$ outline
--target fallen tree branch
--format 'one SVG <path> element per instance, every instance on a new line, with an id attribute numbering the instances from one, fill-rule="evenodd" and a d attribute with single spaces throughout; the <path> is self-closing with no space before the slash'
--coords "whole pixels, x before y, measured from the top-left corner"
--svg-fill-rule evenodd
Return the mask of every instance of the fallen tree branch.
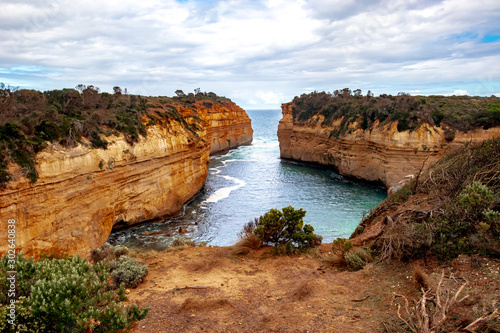
<path id="1" fill-rule="evenodd" d="M 203 286 L 198 285 L 194 286 L 190 286 L 180 287 L 176 287 L 171 291 L 174 293 L 179 290 L 197 289 L 205 289 L 212 288 L 209 286 Z"/>
<path id="2" fill-rule="evenodd" d="M 485 310 L 483 308 L 483 315 L 479 318 L 477 319 L 466 327 L 465 326 L 464 330 L 474 333 L 476 332 L 475 329 L 479 324 L 491 321 L 495 319 L 500 316 L 500 311 L 499 313 L 500 308 L 496 307 L 496 303 L 494 300 L 493 305 L 494 309 L 492 313 L 488 315 L 484 314 Z"/>
<path id="3" fill-rule="evenodd" d="M 361 302 L 369 298 L 371 295 L 367 295 L 369 296 L 366 296 L 360 299 L 353 299 L 350 301 L 355 302 Z"/>

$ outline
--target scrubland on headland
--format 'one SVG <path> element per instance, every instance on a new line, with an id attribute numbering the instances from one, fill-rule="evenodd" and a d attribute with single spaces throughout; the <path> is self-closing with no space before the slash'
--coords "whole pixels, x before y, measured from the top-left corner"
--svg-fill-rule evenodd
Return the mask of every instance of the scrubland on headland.
<path id="1" fill-rule="evenodd" d="M 314 227 L 303 222 L 304 210 L 290 206 L 271 210 L 247 224 L 239 235 L 241 241 L 230 247 L 213 247 L 178 238 L 170 248 L 161 252 L 102 245 L 91 251 L 88 259 L 63 255 L 43 256 L 35 262 L 19 255 L 15 260 L 18 281 L 16 315 L 20 330 L 36 332 L 68 331 L 75 332 L 114 332 L 119 330 L 138 332 L 422 332 L 500 332 L 500 138 L 459 141 L 460 133 L 477 133 L 498 127 L 498 104 L 494 98 L 477 99 L 428 97 L 426 101 L 406 95 L 373 97 L 345 91 L 329 96 L 319 93 L 304 95 L 283 106 L 284 119 L 280 125 L 282 144 L 292 145 L 301 136 L 315 138 L 328 132 L 327 140 L 346 140 L 357 135 L 360 141 L 367 140 L 365 134 L 377 128 L 391 129 L 393 137 L 401 141 L 419 131 L 436 133 L 445 141 L 454 145 L 410 151 L 425 160 L 405 182 L 365 216 L 349 239 L 338 239 L 330 244 L 322 244 L 322 236 L 314 233 Z M 184 96 L 167 100 L 188 105 L 179 119 L 169 104 L 159 98 L 144 98 L 162 111 L 150 105 L 145 113 L 132 108 L 132 96 L 121 98 L 117 89 L 114 96 L 105 96 L 112 103 L 125 103 L 118 113 L 104 113 L 107 120 L 103 128 L 123 137 L 133 147 L 139 143 L 144 119 L 154 122 L 177 122 L 193 140 L 205 130 L 198 127 L 195 112 L 189 105 L 209 102 L 195 99 L 207 96 Z M 47 135 L 52 132 L 59 145 L 76 145 L 79 139 L 95 149 L 108 148 L 107 133 L 81 133 L 74 143 L 67 142 L 70 131 L 63 131 L 65 121 L 73 117 L 57 111 L 57 105 L 53 104 L 56 116 L 50 125 L 40 118 L 31 135 L 13 122 L 3 124 L 2 131 L 8 150 L 15 137 L 15 145 L 52 141 Z M 119 119 L 122 111 L 140 120 L 136 123 L 137 142 L 131 127 L 109 124 L 110 119 Z M 0 282 L 6 282 L 10 271 L 8 257 L 0 259 Z M 9 297 L 1 297 L 0 317 L 7 318 Z M 469 115 L 447 110 L 458 110 L 477 105 L 476 112 Z M 28 96 L 45 99 L 51 94 L 24 92 Z M 22 168 L 17 159 L 14 150 L 9 150 L 9 160 Z M 4 320 L 0 327 L 5 332 L 16 331 Z M 7 283 L 2 283 L 2 296 L 6 294 Z M 426 160 L 424 156 L 434 156 L 437 162 Z M 28 155 L 37 153 L 35 143 Z M 23 175 L 30 177 L 28 167 Z"/>

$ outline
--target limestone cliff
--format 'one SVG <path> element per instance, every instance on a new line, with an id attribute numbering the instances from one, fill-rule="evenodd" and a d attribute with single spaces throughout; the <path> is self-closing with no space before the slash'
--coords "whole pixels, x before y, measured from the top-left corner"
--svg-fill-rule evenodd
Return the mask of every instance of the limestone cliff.
<path id="1" fill-rule="evenodd" d="M 9 164 L 9 169 L 17 180 L 9 183 L 5 189 L 0 191 L 0 218 L 4 227 L 0 232 L 0 252 L 7 252 L 7 220 L 16 219 L 16 248 L 36 257 L 43 253 L 60 255 L 66 253 L 87 255 L 91 249 L 98 247 L 106 241 L 113 227 L 128 226 L 146 221 L 175 215 L 182 209 L 183 205 L 201 189 L 207 176 L 207 165 L 210 153 L 228 149 L 252 141 L 251 122 L 246 112 L 231 102 L 213 103 L 204 105 L 197 102 L 191 107 L 176 105 L 177 113 L 182 115 L 183 121 L 171 119 L 147 127 L 147 135 L 133 145 L 129 144 L 122 134 L 105 137 L 109 143 L 107 149 L 93 149 L 85 142 L 71 149 L 64 148 L 57 144 L 51 144 L 43 151 L 37 154 L 38 181 L 33 184 L 23 177 L 18 165 Z M 194 112 L 198 122 L 194 127 L 185 126 L 195 123 Z"/>
<path id="2" fill-rule="evenodd" d="M 389 187 L 410 174 L 418 173 L 424 162 L 427 167 L 439 159 L 447 148 L 463 144 L 470 141 L 479 141 L 496 137 L 500 137 L 500 127 L 494 127 L 487 130 L 479 129 L 466 132 L 457 131 L 453 140 L 449 141 L 445 139 L 445 134 L 442 128 L 424 124 L 414 131 L 397 131 L 397 123 L 393 122 L 382 126 L 376 121 L 373 126 L 365 130 L 358 128 L 356 123 L 351 124 L 348 131 L 337 138 L 331 135 L 332 131 L 337 130 L 341 122 L 341 118 L 328 126 L 323 124 L 323 115 L 315 115 L 306 121 L 300 122 L 293 119 L 292 113 L 293 103 L 282 104 L 283 117 L 280 121 L 278 131 L 281 157 L 299 161 L 316 163 L 333 167 L 341 174 L 370 181 L 380 182 Z"/>

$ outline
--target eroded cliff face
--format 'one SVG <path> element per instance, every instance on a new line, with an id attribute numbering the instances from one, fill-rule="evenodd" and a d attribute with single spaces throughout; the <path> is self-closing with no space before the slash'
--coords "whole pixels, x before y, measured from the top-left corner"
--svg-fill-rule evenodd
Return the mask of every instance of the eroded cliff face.
<path id="1" fill-rule="evenodd" d="M 16 249 L 37 257 L 43 253 L 88 255 L 89 251 L 103 244 L 108 237 L 113 227 L 129 226 L 146 221 L 175 215 L 204 185 L 207 175 L 207 165 L 210 154 L 251 142 L 253 132 L 248 115 L 240 108 L 230 102 L 211 106 L 195 105 L 200 119 L 196 131 L 190 130 L 180 122 L 173 120 L 147 127 L 147 136 L 132 146 L 121 136 L 110 136 L 106 138 L 110 143 L 107 149 L 91 149 L 89 144 L 81 144 L 71 149 L 66 149 L 57 144 L 52 144 L 37 156 L 38 181 L 34 184 L 25 179 L 16 164 L 8 167 L 17 180 L 9 183 L 0 193 L 0 218 L 4 227 L 0 232 L 0 252 L 7 252 L 7 220 L 16 219 Z M 178 111 L 189 125 L 194 122 L 192 109 L 179 106 Z"/>
<path id="2" fill-rule="evenodd" d="M 303 124 L 293 120 L 292 111 L 293 103 L 282 104 L 283 117 L 280 121 L 278 131 L 281 157 L 299 161 L 317 163 L 323 165 L 331 166 L 341 174 L 369 181 L 380 182 L 389 187 L 396 183 L 408 175 L 418 173 L 422 166 L 430 166 L 440 158 L 448 148 L 457 147 L 471 141 L 480 141 L 500 136 L 500 128 L 496 127 L 485 130 L 476 130 L 465 133 L 456 131 L 453 141 L 447 141 L 442 128 L 424 124 L 414 131 L 397 132 L 397 122 L 382 126 L 377 123 L 369 130 L 356 129 L 355 122 L 345 135 L 341 135 L 337 138 L 331 135 L 332 130 L 339 129 L 341 118 L 329 126 L 322 125 L 323 116 L 315 116 Z"/>
<path id="3" fill-rule="evenodd" d="M 210 154 L 223 151 L 245 144 L 250 143 L 253 137 L 253 131 L 250 125 L 250 121 L 245 111 L 233 103 L 215 104 L 215 103 L 208 107 L 205 106 L 205 119 L 207 131 L 207 136 L 210 141 Z M 199 108 L 203 107 L 201 103 L 197 103 Z M 219 116 L 223 113 L 224 117 Z"/>

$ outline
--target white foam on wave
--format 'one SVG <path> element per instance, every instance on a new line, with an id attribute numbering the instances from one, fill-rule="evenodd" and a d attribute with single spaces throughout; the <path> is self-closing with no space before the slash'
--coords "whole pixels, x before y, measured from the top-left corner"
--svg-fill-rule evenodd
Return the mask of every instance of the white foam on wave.
<path id="1" fill-rule="evenodd" d="M 237 178 L 236 178 L 229 176 L 221 176 L 226 179 L 231 180 L 236 183 L 236 185 L 229 187 L 222 188 L 216 191 L 206 200 L 203 202 L 209 202 L 214 203 L 222 199 L 229 197 L 230 193 L 235 190 L 246 185 L 246 182 Z"/>

